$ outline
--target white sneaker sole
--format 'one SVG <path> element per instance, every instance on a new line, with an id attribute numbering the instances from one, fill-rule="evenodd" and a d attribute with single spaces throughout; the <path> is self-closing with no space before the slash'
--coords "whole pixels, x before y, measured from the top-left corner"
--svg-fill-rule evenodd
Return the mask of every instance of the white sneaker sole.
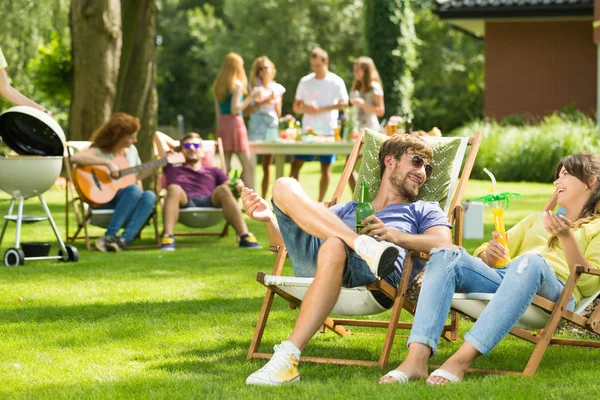
<path id="1" fill-rule="evenodd" d="M 300 381 L 300 376 L 298 376 L 290 381 L 274 382 L 256 378 L 251 379 L 251 377 L 247 377 L 246 384 L 249 385 L 273 386 L 278 386 L 296 383 Z"/>

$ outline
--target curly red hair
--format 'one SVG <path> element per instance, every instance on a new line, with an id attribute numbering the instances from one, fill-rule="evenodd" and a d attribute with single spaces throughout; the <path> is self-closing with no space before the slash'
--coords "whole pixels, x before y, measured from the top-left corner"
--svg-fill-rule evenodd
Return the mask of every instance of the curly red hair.
<path id="1" fill-rule="evenodd" d="M 98 129 L 93 133 L 91 138 L 92 146 L 100 149 L 106 153 L 112 153 L 115 149 L 116 146 L 123 137 L 134 134 L 139 131 L 141 126 L 139 118 L 130 115 L 125 113 L 115 113 Z"/>

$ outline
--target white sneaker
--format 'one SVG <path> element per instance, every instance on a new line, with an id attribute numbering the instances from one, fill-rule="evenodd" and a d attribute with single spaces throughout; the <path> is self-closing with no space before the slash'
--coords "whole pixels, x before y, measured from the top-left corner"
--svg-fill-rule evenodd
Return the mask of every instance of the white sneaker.
<path id="1" fill-rule="evenodd" d="M 384 279 L 386 277 L 395 270 L 395 262 L 398 257 L 399 253 L 398 247 L 391 243 L 384 241 L 379 242 L 370 236 L 364 235 L 360 235 L 355 241 L 355 251 L 369 266 L 374 275 Z"/>
<path id="2" fill-rule="evenodd" d="M 274 346 L 274 354 L 270 361 L 262 368 L 250 375 L 246 380 L 246 385 L 262 385 L 275 386 L 298 382 L 300 378 L 297 368 L 299 360 L 299 351 L 295 351 L 289 347 L 291 343 L 282 342 L 282 344 Z"/>

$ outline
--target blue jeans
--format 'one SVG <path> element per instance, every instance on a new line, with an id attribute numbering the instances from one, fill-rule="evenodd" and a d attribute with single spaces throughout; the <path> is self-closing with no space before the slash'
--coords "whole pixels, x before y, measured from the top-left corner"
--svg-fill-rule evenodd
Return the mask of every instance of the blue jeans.
<path id="1" fill-rule="evenodd" d="M 118 190 L 115 196 L 110 202 L 98 207 L 98 209 L 115 209 L 106 231 L 105 236 L 110 236 L 115 237 L 120 229 L 126 224 L 125 228 L 121 236 L 125 240 L 127 244 L 132 241 L 135 236 L 141 229 L 148 219 L 156 202 L 156 196 L 154 192 L 150 191 L 142 191 L 137 184 L 134 184 Z"/>
<path id="2" fill-rule="evenodd" d="M 318 253 L 323 240 L 309 234 L 304 231 L 289 217 L 273 204 L 274 210 L 282 237 L 294 269 L 294 273 L 296 277 L 315 277 Z M 346 254 L 346 267 L 343 275 L 342 286 L 349 288 L 366 285 L 374 282 L 378 279 L 371 271 L 367 263 L 356 253 L 345 244 Z M 390 308 L 393 304 L 393 300 L 390 299 L 380 291 L 371 291 L 375 299 L 385 308 Z M 397 289 L 400 279 L 400 275 L 396 270 L 388 276 L 383 279 Z"/>
<path id="3" fill-rule="evenodd" d="M 463 248 L 459 250 L 447 249 L 434 249 L 427 264 L 419 297 L 413 325 L 408 343 L 416 342 L 428 345 L 435 354 L 442 330 L 449 311 L 454 293 L 496 293 L 469 332 L 465 334 L 465 340 L 482 354 L 487 355 L 498 342 L 511 330 L 528 308 L 536 294 L 555 302 L 564 288 L 564 283 L 559 279 L 543 257 L 537 254 L 526 254 L 511 262 L 505 268 L 497 269 L 491 268 L 479 258 L 469 255 Z M 566 308 L 573 310 L 576 303 L 572 295 Z"/>

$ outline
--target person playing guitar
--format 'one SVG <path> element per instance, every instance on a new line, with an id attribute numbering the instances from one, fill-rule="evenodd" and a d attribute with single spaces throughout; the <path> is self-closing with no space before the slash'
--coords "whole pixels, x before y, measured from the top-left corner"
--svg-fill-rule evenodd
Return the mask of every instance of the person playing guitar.
<path id="1" fill-rule="evenodd" d="M 100 205 L 93 202 L 88 203 L 96 209 L 113 209 L 114 213 L 103 237 L 96 239 L 95 244 L 96 248 L 103 252 L 109 251 L 118 252 L 124 249 L 133 239 L 142 228 L 152 213 L 156 200 L 156 194 L 151 191 L 143 191 L 141 181 L 152 174 L 153 169 L 144 169 L 135 175 L 135 179 L 128 185 L 117 190 L 112 200 Z M 135 167 L 141 164 L 138 152 L 135 146 L 140 125 L 139 119 L 124 113 L 116 113 L 91 136 L 92 144 L 89 149 L 82 151 L 71 156 L 71 162 L 81 166 L 88 166 L 92 165 L 105 167 L 112 178 L 116 180 L 123 179 L 121 173 L 122 167 Z M 81 194 L 82 183 L 74 178 L 78 175 L 75 171 L 73 176 L 76 187 Z M 100 179 L 94 174 L 95 183 L 99 185 Z M 116 235 L 124 227 L 121 237 Z"/>

